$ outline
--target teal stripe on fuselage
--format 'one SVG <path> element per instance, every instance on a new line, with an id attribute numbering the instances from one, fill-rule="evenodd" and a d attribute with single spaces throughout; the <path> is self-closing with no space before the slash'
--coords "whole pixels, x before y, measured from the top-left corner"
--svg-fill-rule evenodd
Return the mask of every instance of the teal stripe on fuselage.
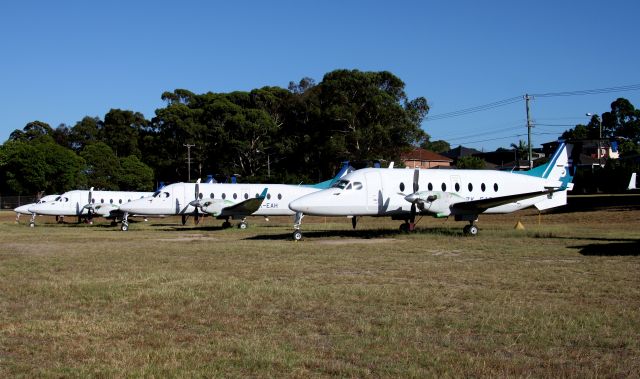
<path id="1" fill-rule="evenodd" d="M 542 165 L 527 171 L 516 171 L 515 173 L 543 178 L 547 179 L 552 170 L 565 147 L 565 143 L 563 141 L 558 147 L 555 152 L 551 160 L 545 164 Z"/>

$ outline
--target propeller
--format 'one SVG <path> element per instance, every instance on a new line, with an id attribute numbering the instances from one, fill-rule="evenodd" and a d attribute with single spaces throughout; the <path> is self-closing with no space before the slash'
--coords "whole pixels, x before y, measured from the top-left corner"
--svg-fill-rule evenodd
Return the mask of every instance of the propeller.
<path id="1" fill-rule="evenodd" d="M 200 213 L 201 208 L 202 210 L 202 203 L 201 203 L 199 195 L 200 195 L 199 187 L 201 179 L 200 178 L 196 181 L 195 185 L 195 189 L 194 200 L 189 203 L 189 204 L 195 208 L 194 217 L 194 221 L 196 225 L 199 224 L 200 218 L 199 219 Z"/>
<path id="2" fill-rule="evenodd" d="M 413 191 L 412 195 L 418 192 L 419 188 L 419 168 L 415 168 L 413 178 Z M 410 221 L 411 223 L 415 222 L 416 208 L 416 202 L 414 201 L 411 206 Z"/>
<path id="3" fill-rule="evenodd" d="M 95 207 L 93 203 L 92 204 L 93 195 L 93 191 L 94 187 L 89 188 L 87 203 L 82 208 L 87 209 L 87 213 L 88 213 L 87 219 L 90 223 L 95 212 Z"/>

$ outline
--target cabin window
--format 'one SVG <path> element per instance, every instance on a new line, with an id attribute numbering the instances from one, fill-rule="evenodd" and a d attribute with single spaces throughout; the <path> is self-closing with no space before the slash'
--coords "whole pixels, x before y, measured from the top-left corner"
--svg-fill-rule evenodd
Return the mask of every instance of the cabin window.
<path id="1" fill-rule="evenodd" d="M 128 198 L 127 202 L 131 202 L 133 200 L 129 199 Z"/>
<path id="2" fill-rule="evenodd" d="M 245 200 L 248 199 L 249 196 L 247 192 L 246 194 L 245 192 L 244 197 Z"/>
<path id="3" fill-rule="evenodd" d="M 498 190 L 498 184 L 496 183 L 495 182 L 493 187 L 495 192 L 499 191 Z"/>
<path id="4" fill-rule="evenodd" d="M 271 195 L 269 192 L 267 195 L 267 199 L 270 200 L 271 199 Z"/>
<path id="5" fill-rule="evenodd" d="M 94 204 L 95 204 L 95 198 L 92 198 L 91 203 Z"/>
<path id="6" fill-rule="evenodd" d="M 470 184 L 469 182 L 468 187 L 469 192 L 472 192 L 473 190 L 473 186 L 471 182 Z"/>
<path id="7" fill-rule="evenodd" d="M 446 191 L 446 187 L 447 188 L 445 183 L 442 183 L 441 187 L 442 191 Z"/>
<path id="8" fill-rule="evenodd" d="M 460 184 L 459 183 L 455 183 L 455 191 L 458 192 L 459 192 L 460 188 Z"/>
<path id="9" fill-rule="evenodd" d="M 113 204 L 114 200 L 113 202 L 113 199 L 110 199 L 110 204 Z"/>
<path id="10" fill-rule="evenodd" d="M 199 199 L 203 199 L 203 193 L 199 193 L 198 196 Z"/>
<path id="11" fill-rule="evenodd" d="M 233 195 L 233 199 L 237 199 L 237 195 L 235 192 Z"/>
<path id="12" fill-rule="evenodd" d="M 282 195 L 280 194 L 278 194 L 278 200 L 281 200 L 282 199 Z"/>
<path id="13" fill-rule="evenodd" d="M 431 191 L 433 190 L 433 186 L 432 183 L 429 182 L 428 185 L 428 190 Z"/>
<path id="14" fill-rule="evenodd" d="M 101 198 L 100 203 L 104 204 L 104 199 L 102 199 Z"/>
<path id="15" fill-rule="evenodd" d="M 404 192 L 405 188 L 405 186 L 403 182 L 401 182 L 399 186 L 401 192 Z"/>
<path id="16" fill-rule="evenodd" d="M 222 199 L 226 199 L 226 194 L 224 193 L 222 193 L 222 197 L 221 195 Z"/>
<path id="17" fill-rule="evenodd" d="M 215 196 L 214 193 L 210 193 L 210 199 L 214 199 Z"/>
<path id="18" fill-rule="evenodd" d="M 259 198 L 260 196 L 260 194 L 256 193 L 255 198 Z"/>
<path id="19" fill-rule="evenodd" d="M 483 182 L 481 185 L 481 191 L 484 192 L 485 192 L 486 188 L 485 184 Z"/>
<path id="20" fill-rule="evenodd" d="M 353 188 L 356 190 L 361 190 L 363 186 L 362 187 L 362 183 L 358 182 L 354 182 L 353 184 Z"/>

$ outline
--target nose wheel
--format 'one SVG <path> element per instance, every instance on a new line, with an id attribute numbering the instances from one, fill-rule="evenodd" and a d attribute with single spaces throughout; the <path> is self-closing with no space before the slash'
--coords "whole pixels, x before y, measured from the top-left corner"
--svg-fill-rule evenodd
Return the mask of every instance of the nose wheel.
<path id="1" fill-rule="evenodd" d="M 471 224 L 464 227 L 463 230 L 464 235 L 471 236 L 475 236 L 477 235 L 479 230 L 478 229 L 476 225 L 472 224 Z"/>
<path id="2" fill-rule="evenodd" d="M 302 239 L 302 232 L 299 230 L 295 230 L 292 236 L 294 241 L 298 241 Z"/>

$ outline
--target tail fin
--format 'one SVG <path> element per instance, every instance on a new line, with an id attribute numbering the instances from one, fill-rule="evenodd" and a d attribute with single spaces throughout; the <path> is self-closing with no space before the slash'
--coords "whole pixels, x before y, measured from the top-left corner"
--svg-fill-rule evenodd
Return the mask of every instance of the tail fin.
<path id="1" fill-rule="evenodd" d="M 549 161 L 543 165 L 539 166 L 528 171 L 523 171 L 518 173 L 547 179 L 552 182 L 560 182 L 559 186 L 561 190 L 567 189 L 571 189 L 573 177 L 575 173 L 574 158 L 574 144 L 567 142 L 559 141 L 559 145 Z"/>
<path id="2" fill-rule="evenodd" d="M 629 184 L 627 190 L 635 190 L 637 189 L 636 182 L 637 176 L 637 172 L 636 174 L 635 172 L 631 174 L 631 176 Z"/>
<path id="3" fill-rule="evenodd" d="M 310 185 L 310 187 L 321 189 L 329 188 L 336 182 L 346 175 L 355 169 L 349 165 L 349 161 L 344 161 L 340 170 L 335 177 L 329 180 L 321 182 L 316 184 Z"/>

